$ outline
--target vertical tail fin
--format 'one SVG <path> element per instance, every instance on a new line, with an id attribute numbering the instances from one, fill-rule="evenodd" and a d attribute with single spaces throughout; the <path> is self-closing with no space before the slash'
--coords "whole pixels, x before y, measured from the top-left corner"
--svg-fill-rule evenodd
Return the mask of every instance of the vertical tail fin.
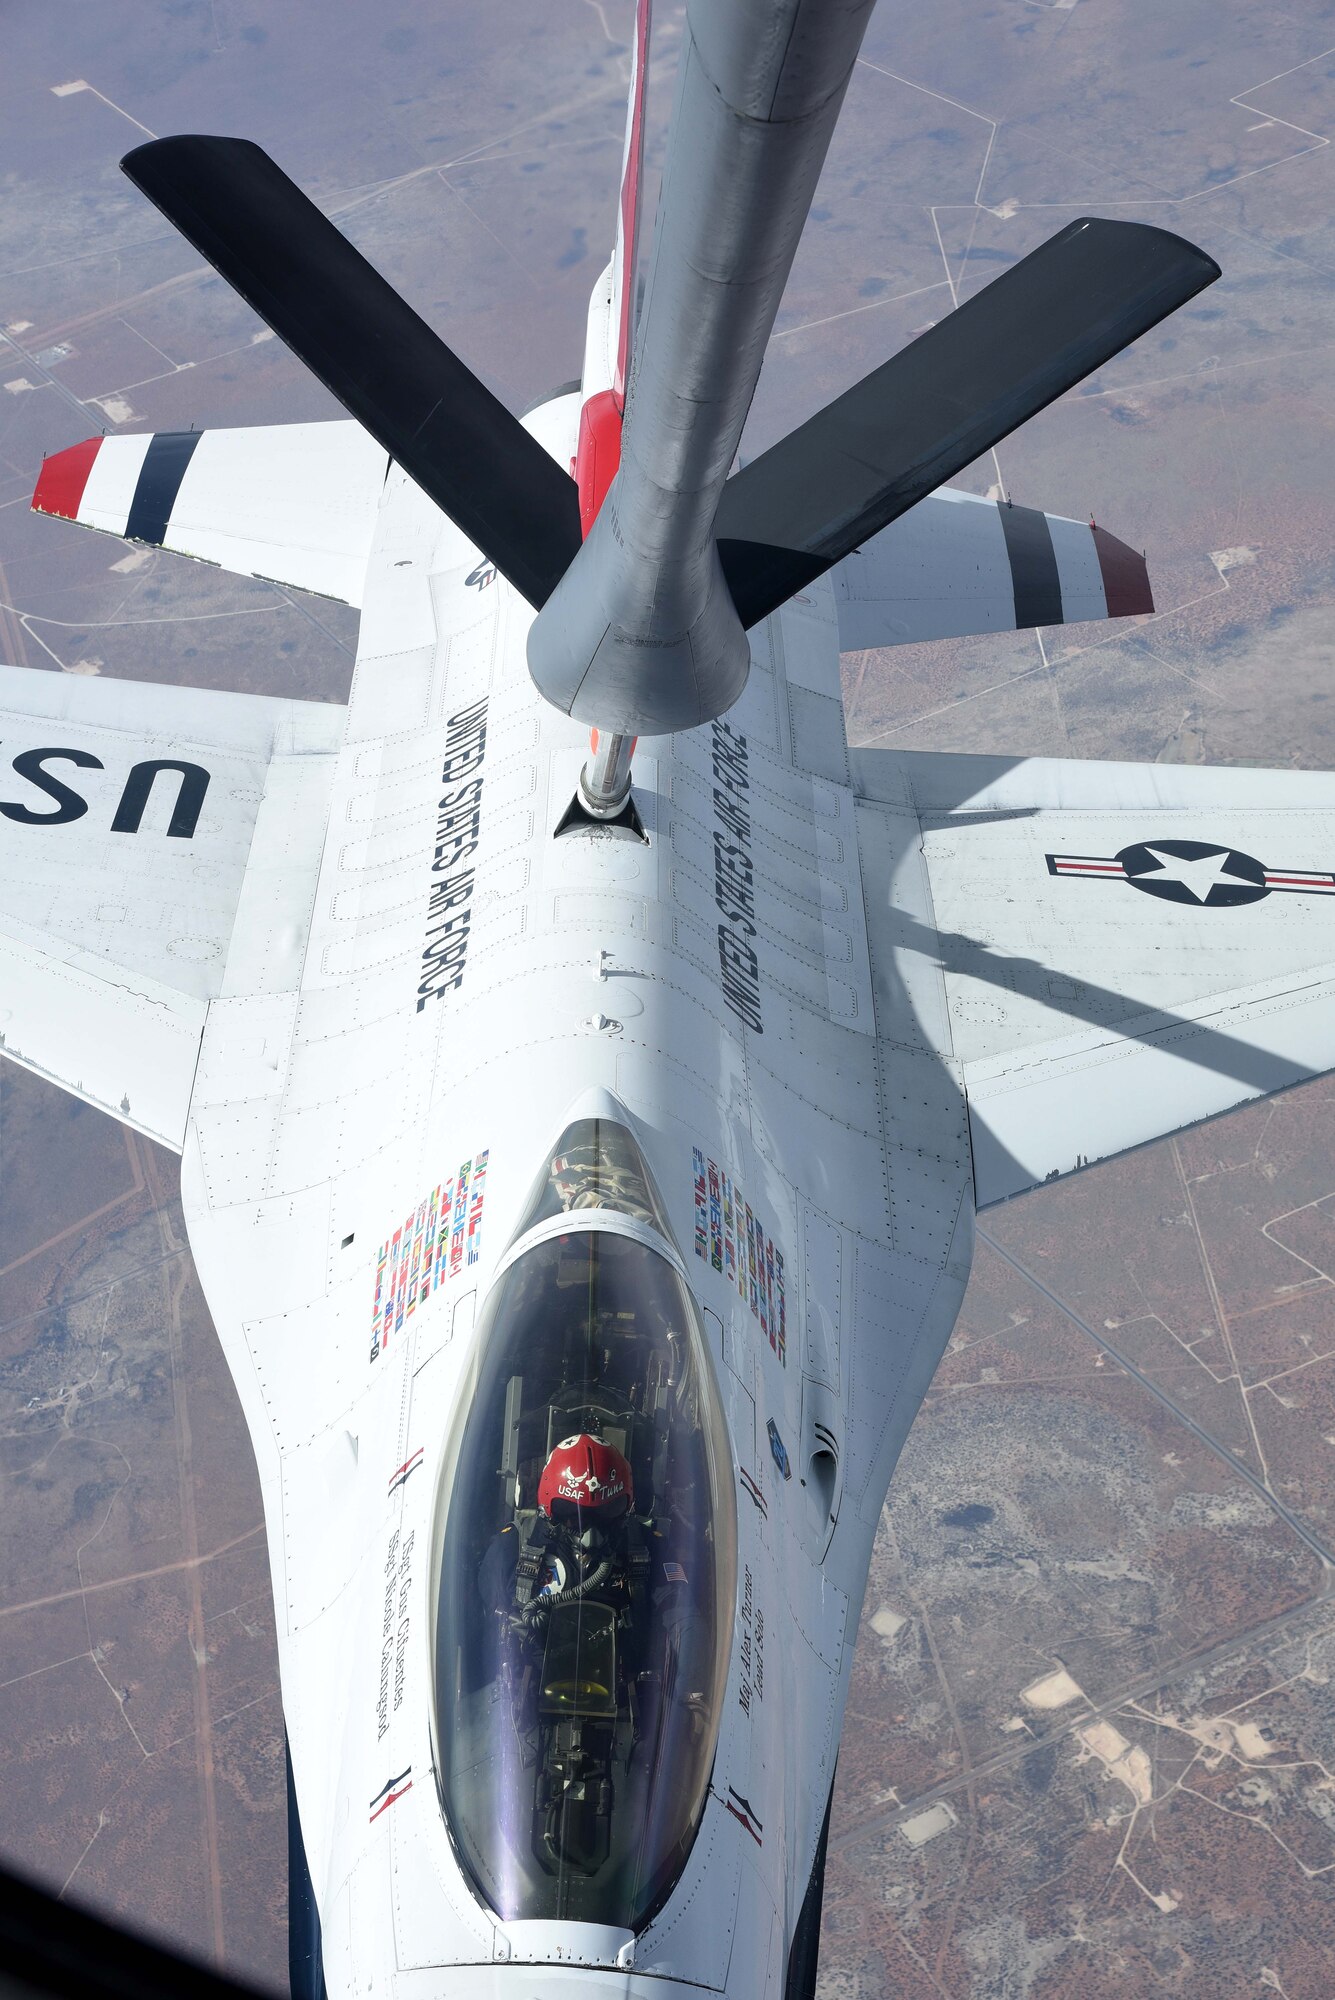
<path id="1" fill-rule="evenodd" d="M 637 294 L 637 265 L 644 142 L 644 116 L 651 0 L 637 0 L 616 234 L 611 261 L 595 285 L 590 304 L 582 386 L 583 395 L 575 471 L 579 491 L 582 531 L 588 532 L 619 464 L 621 427 L 632 360 Z"/>

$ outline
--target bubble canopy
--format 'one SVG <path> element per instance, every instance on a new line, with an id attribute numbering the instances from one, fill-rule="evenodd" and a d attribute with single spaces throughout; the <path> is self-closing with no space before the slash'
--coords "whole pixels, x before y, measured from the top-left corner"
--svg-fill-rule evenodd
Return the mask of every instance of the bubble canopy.
<path id="1" fill-rule="evenodd" d="M 480 1898 L 503 1920 L 550 1918 L 641 1930 L 667 1897 L 687 1857 L 704 1808 L 719 1730 L 735 1602 L 736 1522 L 726 1425 L 697 1310 L 667 1241 L 661 1201 L 629 1127 L 604 1118 L 583 1120 L 563 1134 L 528 1203 L 517 1250 L 496 1281 L 480 1316 L 464 1409 L 443 1469 L 434 1533 L 435 1621 L 434 1724 L 441 1800 L 455 1848 Z"/>

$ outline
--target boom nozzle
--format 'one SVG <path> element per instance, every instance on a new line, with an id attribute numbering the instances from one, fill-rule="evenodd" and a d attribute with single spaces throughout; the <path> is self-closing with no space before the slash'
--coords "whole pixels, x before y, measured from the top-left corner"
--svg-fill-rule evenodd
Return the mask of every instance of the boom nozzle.
<path id="1" fill-rule="evenodd" d="M 631 784 L 631 762 L 637 739 L 630 735 L 595 729 L 591 733 L 590 755 L 580 774 L 580 798 L 587 811 L 596 819 L 613 819 L 623 811 L 629 799 Z"/>

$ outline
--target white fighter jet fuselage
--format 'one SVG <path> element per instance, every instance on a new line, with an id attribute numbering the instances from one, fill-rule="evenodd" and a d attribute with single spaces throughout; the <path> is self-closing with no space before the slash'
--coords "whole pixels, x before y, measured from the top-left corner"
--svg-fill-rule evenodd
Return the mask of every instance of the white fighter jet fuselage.
<path id="1" fill-rule="evenodd" d="M 586 733 L 540 700 L 523 666 L 528 609 L 401 474 L 390 473 L 370 559 L 360 654 L 334 774 L 300 986 L 292 996 L 223 998 L 210 1011 L 185 1141 L 182 1188 L 192 1250 L 258 1446 L 271 1540 L 285 1712 L 330 1992 L 357 1991 L 375 1969 L 432 1970 L 433 1991 L 529 1994 L 521 1962 L 578 1963 L 580 1991 L 665 1991 L 664 1981 L 746 1995 L 782 1990 L 831 1789 L 860 1597 L 891 1464 L 957 1311 L 970 1259 L 973 1190 L 962 1097 L 916 1022 L 942 996 L 876 989 L 869 955 L 857 805 L 844 744 L 834 600 L 824 581 L 770 622 L 740 704 L 711 728 L 640 744 L 634 792 L 646 837 L 587 823 L 553 837 L 577 784 Z M 634 1466 L 632 1577 L 534 1621 L 483 1573 L 495 1537 L 522 1539 L 549 1444 L 596 1427 Z M 561 1627 L 588 1652 L 598 1605 L 608 1606 L 607 1670 L 557 1671 Z M 571 457 L 580 398 L 567 395 L 529 420 L 557 457 Z M 907 909 L 924 907 L 913 818 L 894 875 Z"/>

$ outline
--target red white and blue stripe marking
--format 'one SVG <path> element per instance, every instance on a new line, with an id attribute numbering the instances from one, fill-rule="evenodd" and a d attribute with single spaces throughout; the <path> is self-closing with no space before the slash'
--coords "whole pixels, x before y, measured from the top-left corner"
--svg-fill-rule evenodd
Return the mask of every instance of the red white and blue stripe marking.
<path id="1" fill-rule="evenodd" d="M 369 1804 L 369 1824 L 374 1822 L 386 1812 L 412 1789 L 411 1770 L 411 1765 L 402 1772 L 388 1781 Z"/>

